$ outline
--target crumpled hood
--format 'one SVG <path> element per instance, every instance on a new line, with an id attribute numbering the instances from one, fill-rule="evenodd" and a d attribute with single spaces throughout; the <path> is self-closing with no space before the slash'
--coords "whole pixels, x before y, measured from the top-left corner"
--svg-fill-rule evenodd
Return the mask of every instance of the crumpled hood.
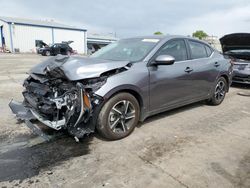
<path id="1" fill-rule="evenodd" d="M 232 34 L 226 35 L 220 39 L 221 47 L 222 45 L 222 50 L 224 53 L 231 50 L 243 50 L 250 49 L 250 33 L 236 33 Z"/>
<path id="2" fill-rule="evenodd" d="M 59 75 L 62 70 L 63 73 L 69 80 L 74 81 L 83 79 L 99 77 L 102 73 L 119 68 L 125 67 L 130 62 L 128 61 L 115 61 L 107 60 L 92 58 L 85 57 L 71 56 L 66 56 L 58 55 L 58 56 L 50 58 L 43 62 L 33 67 L 29 72 L 29 73 L 44 75 L 48 72 L 52 71 L 56 69 L 59 69 L 60 71 L 56 71 Z"/>

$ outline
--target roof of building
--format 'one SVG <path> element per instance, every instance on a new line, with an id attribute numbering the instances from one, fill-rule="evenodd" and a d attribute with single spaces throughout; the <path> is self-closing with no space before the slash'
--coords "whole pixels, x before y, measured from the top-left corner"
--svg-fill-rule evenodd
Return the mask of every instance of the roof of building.
<path id="1" fill-rule="evenodd" d="M 0 20 L 5 22 L 8 23 L 12 23 L 22 25 L 38 26 L 43 27 L 47 27 L 63 29 L 75 30 L 86 31 L 86 29 L 76 27 L 67 25 L 52 21 L 40 20 L 34 20 L 21 18 L 7 17 L 0 16 Z"/>
<path id="2" fill-rule="evenodd" d="M 87 36 L 87 39 L 91 39 L 96 40 L 94 39 L 99 40 L 106 40 L 115 41 L 120 40 L 118 38 L 108 35 L 101 35 L 95 34 L 91 34 Z"/>

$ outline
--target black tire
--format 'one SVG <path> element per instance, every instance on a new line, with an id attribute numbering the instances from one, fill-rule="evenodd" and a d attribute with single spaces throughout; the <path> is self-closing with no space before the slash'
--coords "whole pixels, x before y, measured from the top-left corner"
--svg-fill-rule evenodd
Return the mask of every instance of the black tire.
<path id="1" fill-rule="evenodd" d="M 228 84 L 225 78 L 224 77 L 220 77 L 217 81 L 215 86 L 213 90 L 213 91 L 211 98 L 206 102 L 210 105 L 218 105 L 222 103 L 224 99 L 228 88 Z"/>
<path id="2" fill-rule="evenodd" d="M 106 102 L 102 108 L 99 114 L 97 124 L 97 129 L 100 134 L 100 135 L 109 140 L 116 140 L 121 139 L 127 136 L 132 133 L 139 120 L 140 109 L 139 104 L 136 98 L 132 95 L 128 93 L 123 92 L 115 95 Z M 120 113 L 117 112 L 122 112 Z M 129 119 L 126 118 L 131 118 Z"/>

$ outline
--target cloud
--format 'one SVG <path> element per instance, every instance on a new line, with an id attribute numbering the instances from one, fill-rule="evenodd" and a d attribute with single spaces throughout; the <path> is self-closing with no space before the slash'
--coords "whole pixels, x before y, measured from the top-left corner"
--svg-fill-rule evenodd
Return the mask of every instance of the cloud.
<path id="1" fill-rule="evenodd" d="M 174 33 L 190 34 L 196 30 L 203 30 L 207 32 L 208 34 L 221 36 L 229 33 L 238 32 L 249 32 L 250 30 L 249 19 L 250 21 L 250 5 L 239 7 L 234 7 L 230 9 L 221 11 L 214 11 L 210 13 L 202 15 L 198 17 L 193 17 L 185 20 L 181 22 L 170 31 Z"/>
<path id="2" fill-rule="evenodd" d="M 0 0 L 1 8 L 1 16 L 14 16 L 36 19 L 52 19 L 57 20 L 65 24 L 79 26 L 77 27 L 87 28 L 90 33 L 117 33 L 118 37 L 126 37 L 142 35 L 148 35 L 152 34 L 156 31 L 160 31 L 164 33 L 189 35 L 197 29 L 202 29 L 212 35 L 222 35 L 225 33 L 250 30 L 247 24 L 250 19 L 249 12 L 250 0 L 229 0 L 225 1 L 211 0 L 207 1 L 193 0 L 186 1 L 182 0 L 160 0 L 156 1 L 152 0 L 101 0 L 74 0 L 70 1 L 52 0 L 44 0 L 41 2 L 30 0 L 21 1 L 17 0 Z"/>

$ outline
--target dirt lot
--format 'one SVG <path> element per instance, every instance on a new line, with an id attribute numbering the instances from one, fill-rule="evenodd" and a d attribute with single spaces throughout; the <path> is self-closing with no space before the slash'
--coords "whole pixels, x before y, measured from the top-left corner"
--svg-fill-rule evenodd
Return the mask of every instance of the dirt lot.
<path id="1" fill-rule="evenodd" d="M 238 95 L 240 91 L 250 92 L 250 87 L 239 85 L 232 87 L 222 105 L 216 107 L 208 106 L 201 102 L 155 116 L 148 119 L 137 127 L 132 135 L 122 140 L 111 142 L 103 140 L 96 135 L 90 135 L 77 144 L 72 138 L 67 136 L 45 144 L 39 137 L 34 136 L 24 124 L 17 124 L 7 105 L 12 98 L 22 101 L 22 81 L 26 77 L 25 72 L 32 66 L 46 58 L 41 56 L 31 55 L 0 55 L 0 112 L 1 116 L 0 123 L 0 187 L 81 187 L 154 187 L 176 187 L 250 187 L 250 98 Z"/>

